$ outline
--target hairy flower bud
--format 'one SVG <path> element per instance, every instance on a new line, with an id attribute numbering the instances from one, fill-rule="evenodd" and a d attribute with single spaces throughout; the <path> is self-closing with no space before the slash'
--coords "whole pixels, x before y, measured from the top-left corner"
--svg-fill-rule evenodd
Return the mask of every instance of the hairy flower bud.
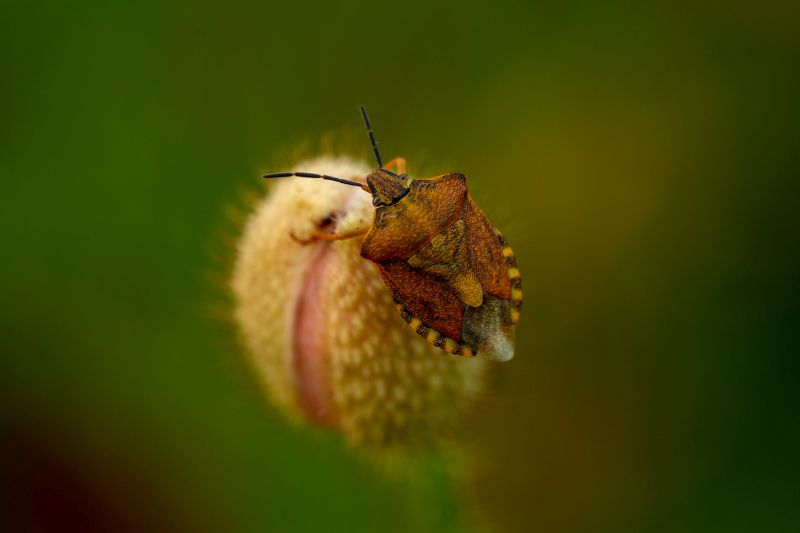
<path id="1" fill-rule="evenodd" d="M 231 286 L 236 298 L 235 315 L 245 344 L 273 402 L 290 416 L 340 430 L 351 443 L 370 448 L 387 448 L 407 446 L 431 439 L 450 428 L 480 389 L 485 361 L 453 357 L 425 342 L 403 322 L 374 264 L 360 256 L 362 236 L 344 240 L 301 243 L 316 232 L 352 233 L 370 227 L 374 211 L 370 195 L 359 188 L 321 180 L 291 178 L 274 183 L 267 197 L 260 201 L 248 219 L 240 243 Z M 364 164 L 348 158 L 323 157 L 296 165 L 301 170 L 361 181 L 371 170 Z"/>

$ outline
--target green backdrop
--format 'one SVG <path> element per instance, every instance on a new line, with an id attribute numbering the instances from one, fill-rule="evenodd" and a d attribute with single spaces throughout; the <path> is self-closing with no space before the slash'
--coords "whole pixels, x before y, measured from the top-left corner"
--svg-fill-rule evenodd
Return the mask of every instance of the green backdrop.
<path id="1" fill-rule="evenodd" d="M 698 531 L 796 531 L 800 529 L 798 389 L 798 210 L 800 23 L 792 6 L 722 2 L 670 4 L 534 3 L 500 1 L 483 4 L 464 2 L 221 3 L 175 2 L 2 2 L 0 9 L 0 302 L 0 491 L 7 530 L 410 531 Z M 387 481 L 332 435 L 289 425 L 266 405 L 225 320 L 226 209 L 266 171 L 282 170 L 285 153 L 325 135 L 365 139 L 356 111 L 359 103 L 368 105 L 385 157 L 407 155 L 412 170 L 465 172 L 473 195 L 515 248 L 527 293 L 514 361 L 496 366 L 490 391 L 476 408 L 462 438 L 463 458 L 454 475 L 435 459 L 414 482 Z"/>

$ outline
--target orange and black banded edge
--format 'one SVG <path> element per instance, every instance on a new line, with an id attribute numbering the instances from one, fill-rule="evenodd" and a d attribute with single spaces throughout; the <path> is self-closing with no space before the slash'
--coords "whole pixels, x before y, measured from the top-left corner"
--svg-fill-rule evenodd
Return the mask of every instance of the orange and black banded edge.
<path id="1" fill-rule="evenodd" d="M 395 300 L 395 305 L 404 320 L 416 333 L 424 338 L 428 342 L 450 354 L 466 357 L 474 357 L 477 349 L 465 343 L 456 341 L 443 335 L 439 332 L 427 326 L 418 318 L 412 315 L 412 313 L 401 304 Z"/>
<path id="2" fill-rule="evenodd" d="M 502 234 L 495 228 L 495 232 L 502 248 L 502 253 L 505 259 L 508 272 L 511 289 L 511 300 L 512 304 L 511 315 L 512 324 L 516 325 L 519 319 L 523 296 L 522 297 L 521 277 L 513 251 L 506 241 Z"/>

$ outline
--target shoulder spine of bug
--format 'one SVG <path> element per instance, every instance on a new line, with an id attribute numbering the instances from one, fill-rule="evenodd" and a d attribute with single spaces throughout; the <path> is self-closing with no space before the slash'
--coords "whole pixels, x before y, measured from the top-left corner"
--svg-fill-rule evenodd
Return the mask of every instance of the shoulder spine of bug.
<path id="1" fill-rule="evenodd" d="M 519 320 L 522 301 L 521 276 L 512 250 L 502 235 L 489 221 L 468 193 L 465 175 L 450 173 L 430 178 L 408 179 L 405 159 L 397 158 L 383 164 L 366 110 L 362 105 L 360 109 L 378 167 L 360 181 L 307 172 L 283 172 L 268 174 L 263 178 L 301 177 L 323 179 L 361 188 L 372 195 L 375 213 L 372 225 L 365 231 L 314 234 L 301 242 L 329 241 L 363 236 L 361 255 L 375 264 L 392 295 L 401 317 L 416 333 L 447 353 L 468 357 L 479 355 L 505 362 L 513 357 L 515 326 Z"/>

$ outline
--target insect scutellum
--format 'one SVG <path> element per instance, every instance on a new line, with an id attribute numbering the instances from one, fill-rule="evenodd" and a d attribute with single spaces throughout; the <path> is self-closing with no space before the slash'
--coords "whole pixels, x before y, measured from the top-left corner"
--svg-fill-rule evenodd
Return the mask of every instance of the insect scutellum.
<path id="1" fill-rule="evenodd" d="M 378 168 L 369 173 L 366 179 L 366 184 L 354 181 L 321 174 L 306 172 L 282 172 L 267 174 L 262 178 L 301 177 L 322 179 L 359 187 L 373 195 L 373 206 L 393 205 L 406 196 L 409 191 L 407 185 L 409 176 L 404 173 L 398 174 L 384 168 L 371 125 L 365 107 L 361 105 L 360 110 L 377 164 Z"/>

